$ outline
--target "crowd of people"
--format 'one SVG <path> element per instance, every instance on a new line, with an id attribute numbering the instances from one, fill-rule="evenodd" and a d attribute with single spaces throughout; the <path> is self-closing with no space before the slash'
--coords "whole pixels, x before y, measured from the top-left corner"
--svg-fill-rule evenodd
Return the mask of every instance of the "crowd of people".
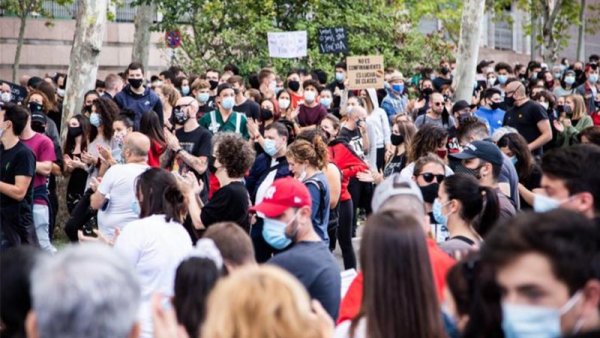
<path id="1" fill-rule="evenodd" d="M 458 338 L 599 337 L 600 331 L 600 59 L 592 54 L 587 62 L 563 60 L 555 66 L 533 61 L 526 65 L 482 60 L 478 66 L 471 100 L 454 100 L 454 60 L 445 60 L 435 67 L 420 67 L 409 78 L 393 67 L 385 69 L 385 88 L 350 89 L 345 62 L 336 63 L 334 75 L 321 70 L 264 68 L 243 76 L 234 64 L 195 75 L 176 65 L 150 78 L 140 63 L 132 62 L 123 73 L 108 75 L 85 94 L 81 111 L 63 119 L 62 103 L 69 78 L 60 73 L 20 78 L 28 96 L 19 101 L 8 82 L 0 82 L 0 259 L 0 333 L 2 337 L 228 338 L 285 337 L 303 338 L 394 337 Z M 55 234 L 63 231 L 72 245 L 56 246 Z M 357 270 L 349 285 L 342 282 L 342 270 Z M 68 219 L 58 222 L 59 203 L 65 203 Z M 65 196 L 57 196 L 57 182 L 66 182 Z M 333 253 L 339 245 L 341 264 Z"/>

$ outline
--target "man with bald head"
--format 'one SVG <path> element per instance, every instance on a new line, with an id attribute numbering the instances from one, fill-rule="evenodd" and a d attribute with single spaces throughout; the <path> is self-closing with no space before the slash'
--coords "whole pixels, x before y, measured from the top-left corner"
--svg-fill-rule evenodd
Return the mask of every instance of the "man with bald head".
<path id="1" fill-rule="evenodd" d="M 91 208 L 98 210 L 98 229 L 107 239 L 112 239 L 116 229 L 120 229 L 130 222 L 139 218 L 139 211 L 134 208 L 132 202 L 136 200 L 135 182 L 137 177 L 149 168 L 147 163 L 148 153 L 150 149 L 150 141 L 147 136 L 138 132 L 132 132 L 126 136 L 122 151 L 122 153 L 126 164 L 118 164 L 111 166 L 102 178 L 97 180 L 93 179 L 89 186 L 95 192 L 91 197 Z"/>
<path id="2" fill-rule="evenodd" d="M 444 111 L 446 103 L 442 94 L 436 92 L 430 95 L 430 108 L 425 114 L 418 116 L 415 122 L 415 126 L 419 128 L 426 124 L 434 124 L 444 128 L 449 129 L 456 126 L 456 124 L 452 114 L 448 114 L 448 119 L 446 120 L 443 119 L 442 114 Z"/>
<path id="3" fill-rule="evenodd" d="M 206 202 L 208 197 L 208 189 L 209 185 L 207 167 L 208 169 L 208 159 L 212 154 L 212 134 L 198 123 L 197 114 L 199 107 L 198 101 L 191 97 L 182 97 L 177 102 L 172 112 L 171 121 L 177 128 L 174 134 L 165 128 L 165 134 L 169 150 L 176 155 L 172 162 L 174 163 L 162 163 L 163 167 L 170 167 L 177 170 L 182 174 L 190 171 L 194 173 L 196 177 L 204 182 L 204 187 L 200 197 Z M 169 159 L 163 158 L 163 162 Z"/>
<path id="4" fill-rule="evenodd" d="M 547 112 L 541 105 L 529 99 L 526 93 L 525 87 L 519 80 L 512 80 L 506 85 L 505 99 L 508 109 L 504 117 L 503 125 L 513 127 L 527 140 L 529 149 L 536 156 L 542 156 L 542 147 L 552 139 L 552 132 Z"/>

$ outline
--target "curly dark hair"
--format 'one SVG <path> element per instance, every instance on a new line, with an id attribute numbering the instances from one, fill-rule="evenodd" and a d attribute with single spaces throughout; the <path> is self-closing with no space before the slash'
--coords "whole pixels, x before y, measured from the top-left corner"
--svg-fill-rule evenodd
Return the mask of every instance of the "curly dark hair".
<path id="1" fill-rule="evenodd" d="M 413 138 L 408 148 L 408 161 L 413 162 L 429 153 L 435 153 L 437 149 L 445 144 L 448 136 L 448 132 L 446 129 L 436 125 L 430 124 L 426 124 L 420 128 Z"/>
<path id="2" fill-rule="evenodd" d="M 235 133 L 220 133 L 214 136 L 215 157 L 227 171 L 229 177 L 234 178 L 242 178 L 253 165 L 255 158 L 255 152 L 253 146 L 240 135 Z"/>
<path id="3" fill-rule="evenodd" d="M 99 98 L 93 101 L 93 105 L 96 107 L 96 111 L 100 116 L 102 120 L 103 134 L 104 139 L 109 142 L 112 138 L 114 133 L 113 126 L 113 122 L 118 116 L 120 111 L 118 106 L 113 100 L 104 98 Z M 92 126 L 90 133 L 90 143 L 96 138 L 98 134 L 98 130 L 96 127 Z"/>

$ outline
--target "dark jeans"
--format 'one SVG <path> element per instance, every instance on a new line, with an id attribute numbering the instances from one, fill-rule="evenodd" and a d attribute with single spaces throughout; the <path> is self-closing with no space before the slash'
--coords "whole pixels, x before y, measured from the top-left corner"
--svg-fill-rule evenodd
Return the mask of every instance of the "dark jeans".
<path id="1" fill-rule="evenodd" d="M 351 199 L 350 200 L 339 202 L 339 226 L 329 231 L 330 245 L 330 250 L 333 251 L 336 245 L 336 238 L 339 243 L 342 254 L 345 269 L 356 268 L 356 258 L 353 247 L 352 238 L 353 203 Z"/>
<path id="2" fill-rule="evenodd" d="M 93 217 L 97 215 L 97 211 L 90 208 L 90 198 L 93 193 L 89 188 L 81 197 L 79 201 L 73 210 L 68 221 L 65 226 L 65 232 L 69 238 L 71 242 L 78 242 L 78 230 L 82 229 L 85 224 L 91 221 Z"/>
<path id="3" fill-rule="evenodd" d="M 362 182 L 355 178 L 351 178 L 348 186 L 348 190 L 352 198 L 353 204 L 352 230 L 353 234 L 356 232 L 357 223 L 358 219 L 358 210 L 364 208 L 366 215 L 371 215 L 371 201 L 373 193 L 374 188 L 372 183 Z"/>

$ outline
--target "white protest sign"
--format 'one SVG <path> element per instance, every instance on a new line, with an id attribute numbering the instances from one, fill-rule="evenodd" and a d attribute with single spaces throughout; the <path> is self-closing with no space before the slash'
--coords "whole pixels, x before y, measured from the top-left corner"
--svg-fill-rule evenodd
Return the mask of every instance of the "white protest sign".
<path id="1" fill-rule="evenodd" d="M 279 58 L 294 58 L 307 56 L 307 31 L 293 31 L 289 32 L 268 32 L 268 44 L 270 57 Z"/>

